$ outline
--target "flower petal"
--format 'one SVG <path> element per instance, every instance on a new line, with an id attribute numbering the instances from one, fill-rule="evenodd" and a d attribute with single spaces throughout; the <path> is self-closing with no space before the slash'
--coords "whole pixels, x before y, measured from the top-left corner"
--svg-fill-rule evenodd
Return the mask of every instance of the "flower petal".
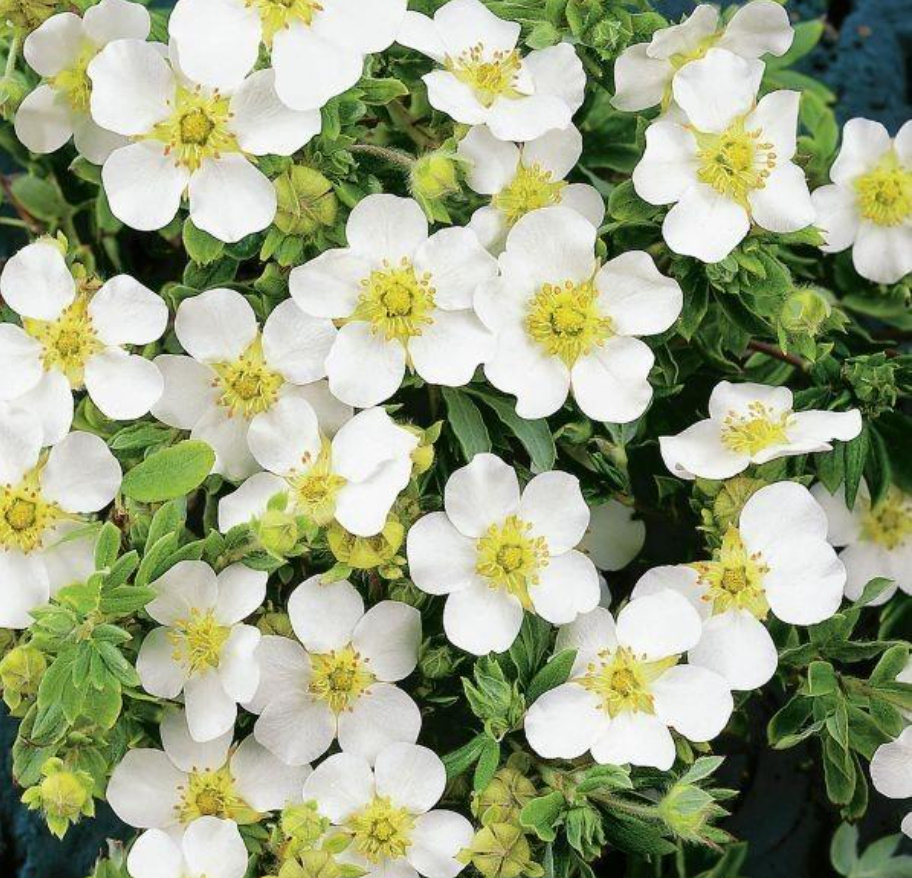
<path id="1" fill-rule="evenodd" d="M 54 152 L 68 142 L 74 131 L 73 113 L 66 93 L 52 88 L 47 85 L 40 85 L 23 99 L 16 111 L 14 122 L 16 137 L 32 152 L 43 154 Z"/>
<path id="2" fill-rule="evenodd" d="M 711 740 L 721 733 L 727 724 L 734 708 L 732 694 L 723 676 L 704 667 L 685 665 L 678 665 L 668 670 L 652 683 L 651 689 L 654 699 L 656 713 L 662 721 L 690 740 L 696 742 L 703 742 Z"/>
<path id="3" fill-rule="evenodd" d="M 0 579 L 4 584 L 4 598 L 0 605 L 0 626 L 12 629 L 25 629 L 34 624 L 34 618 L 30 615 L 30 611 L 46 603 L 50 596 L 50 590 L 47 572 L 40 557 L 34 554 L 26 555 L 17 551 L 0 551 Z"/>
<path id="4" fill-rule="evenodd" d="M 43 349 L 40 343 L 25 332 L 22 328 L 11 323 L 2 323 L 0 327 L 0 372 L 4 377 L 4 382 L 0 390 L 0 400 L 13 400 L 34 389 L 41 380 L 44 373 L 42 362 Z M 40 432 L 40 425 L 36 422 L 33 429 Z"/>
<path id="5" fill-rule="evenodd" d="M 492 453 L 481 453 L 474 456 L 469 464 L 457 470 L 450 477 L 444 490 L 444 505 L 450 520 L 462 534 L 475 538 L 481 537 L 492 524 L 500 523 L 507 517 L 518 512 L 520 504 L 520 494 L 518 480 L 514 469 Z"/>
<path id="6" fill-rule="evenodd" d="M 154 417 L 168 425 L 186 430 L 192 429 L 206 413 L 215 407 L 219 392 L 215 386 L 215 374 L 212 369 L 190 357 L 164 354 L 155 358 L 154 362 L 164 378 L 164 389 L 161 397 L 151 410 Z"/>
<path id="7" fill-rule="evenodd" d="M 189 202 L 191 219 L 198 228 L 227 243 L 235 242 L 248 235 L 265 229 L 275 217 L 277 198 L 275 190 L 269 179 L 243 156 L 236 152 L 205 161 L 189 180 Z"/>
<path id="8" fill-rule="evenodd" d="M 226 764 L 232 741 L 232 734 L 230 730 L 223 735 L 208 742 L 202 743 L 195 741 L 190 735 L 185 713 L 182 708 L 165 709 L 160 726 L 160 733 L 164 750 L 171 763 L 181 771 L 188 773 L 195 771 L 213 771 L 222 768 Z"/>
<path id="9" fill-rule="evenodd" d="M 478 580 L 475 571 L 476 559 L 476 548 L 473 540 L 459 532 L 444 512 L 432 512 L 419 519 L 409 530 L 407 536 L 407 552 L 410 576 L 417 587 L 426 593 L 435 595 L 446 594 L 465 588 Z"/>
<path id="10" fill-rule="evenodd" d="M 405 678 L 416 668 L 418 657 L 418 648 L 421 642 L 421 615 L 415 608 L 398 601 L 384 600 L 372 607 L 358 622 L 352 635 L 352 645 L 370 664 L 371 672 L 383 681 L 394 682 Z"/>
<path id="11" fill-rule="evenodd" d="M 136 662 L 136 669 L 145 690 L 156 697 L 172 699 L 179 695 L 186 681 L 186 676 L 183 667 L 173 659 L 174 647 L 165 628 L 154 628 L 146 636 L 142 643 Z"/>
<path id="12" fill-rule="evenodd" d="M 56 503 L 66 512 L 96 512 L 109 504 L 119 489 L 122 477 L 121 467 L 102 439 L 94 434 L 77 431 L 70 434 L 53 448 L 41 476 L 42 493 L 46 499 Z"/>
<path id="13" fill-rule="evenodd" d="M 349 709 L 339 715 L 338 737 L 340 746 L 344 752 L 356 754 L 372 762 L 382 753 L 401 742 L 412 744 L 417 740 L 421 725 L 420 710 L 411 697 L 393 684 L 380 682 L 373 685 L 354 702 Z"/>
<path id="14" fill-rule="evenodd" d="M 314 653 L 325 653 L 342 648 L 350 642 L 356 626 L 364 614 L 364 602 L 357 590 L 345 579 L 323 585 L 319 573 L 302 582 L 292 593 L 288 601 L 288 614 L 295 633 L 307 650 Z"/>
<path id="15" fill-rule="evenodd" d="M 764 186 L 749 193 L 748 197 L 754 222 L 763 228 L 778 233 L 793 232 L 813 224 L 816 216 L 804 172 L 801 168 L 789 161 L 777 166 L 770 174 Z"/>
<path id="16" fill-rule="evenodd" d="M 347 753 L 339 753 L 331 756 L 322 762 L 306 780 L 304 786 L 304 801 L 316 800 L 319 812 L 328 818 L 336 825 L 340 825 L 351 815 L 365 806 L 374 797 L 374 777 L 369 763 L 362 757 Z"/>
<path id="17" fill-rule="evenodd" d="M 636 338 L 617 336 L 609 338 L 575 363 L 571 372 L 571 383 L 574 397 L 583 412 L 593 419 L 615 423 L 629 423 L 644 413 L 652 398 L 652 388 L 647 379 L 654 362 L 654 356 L 648 345 Z"/>
<path id="18" fill-rule="evenodd" d="M 115 767 L 107 786 L 105 797 L 117 816 L 126 823 L 137 828 L 165 828 L 177 822 L 176 813 L 180 800 L 180 789 L 187 779 L 187 775 L 176 767 L 163 751 L 152 749 L 135 749 L 127 751 L 119 764 Z"/>
<path id="19" fill-rule="evenodd" d="M 365 408 L 380 404 L 393 395 L 401 383 L 405 373 L 406 354 L 402 345 L 396 340 L 387 341 L 382 335 L 373 333 L 369 324 L 362 322 L 346 323 L 339 332 L 326 360 L 326 366 L 330 389 L 334 396 L 348 405 Z"/>
<path id="20" fill-rule="evenodd" d="M 606 732 L 597 740 L 592 748 L 593 759 L 600 764 L 631 765 L 657 768 L 665 772 L 673 765 L 675 757 L 674 741 L 666 725 L 653 714 L 624 712 L 612 720 Z"/>
<path id="21" fill-rule="evenodd" d="M 280 810 L 286 806 L 299 803 L 302 799 L 303 784 L 311 770 L 310 765 L 290 766 L 278 759 L 250 735 L 241 743 L 231 760 L 230 768 L 237 792 L 245 802 L 257 811 L 263 812 Z"/>
<path id="22" fill-rule="evenodd" d="M 411 339 L 409 345 L 409 353 L 416 372 L 429 383 L 450 387 L 459 387 L 468 384 L 479 365 L 491 359 L 494 354 L 496 341 L 494 336 L 471 310 L 451 311 L 437 310 L 430 325 L 420 335 Z"/>
<path id="23" fill-rule="evenodd" d="M 642 549 L 645 541 L 646 527 L 643 521 L 635 517 L 634 509 L 616 500 L 609 500 L 590 509 L 590 522 L 578 548 L 590 557 L 598 569 L 608 571 L 621 570 L 633 561 Z"/>
<path id="24" fill-rule="evenodd" d="M 673 81 L 673 92 L 675 101 L 684 111 L 695 128 L 700 132 L 722 133 L 739 116 L 747 114 L 753 107 L 759 82 L 755 66 L 748 60 L 721 49 L 710 49 L 702 59 L 687 64 L 677 72 Z M 763 73 L 763 65 L 759 64 L 759 74 Z"/>
<path id="25" fill-rule="evenodd" d="M 663 236 L 669 247 L 676 253 L 697 258 L 704 262 L 715 263 L 725 258 L 749 232 L 750 224 L 747 212 L 742 206 L 718 193 L 706 184 L 698 183 L 689 188 L 669 212 L 663 223 Z"/>
<path id="26" fill-rule="evenodd" d="M 565 624 L 571 622 L 580 614 L 589 612 L 597 606 L 600 596 L 598 576 L 592 561 L 580 551 L 570 551 L 552 557 L 540 573 L 538 582 L 528 587 L 529 594 L 537 614 L 553 624 Z"/>
<path id="27" fill-rule="evenodd" d="M 786 10 L 778 3 L 768 0 L 754 0 L 736 11 L 726 26 L 723 34 L 716 47 L 727 49 L 743 57 L 758 58 L 767 53 L 777 56 L 783 55 L 792 44 L 794 33 Z"/>
<path id="28" fill-rule="evenodd" d="M 265 358 L 270 367 L 280 372 L 286 380 L 298 384 L 306 384 L 326 376 L 325 361 L 336 335 L 335 327 L 330 320 L 312 317 L 302 311 L 294 301 L 286 300 L 278 305 L 271 313 L 264 324 L 262 340 Z"/>
<path id="29" fill-rule="evenodd" d="M 653 335 L 664 332 L 672 326 L 679 315 L 683 304 L 683 294 L 677 282 L 659 272 L 652 258 L 644 251 L 631 251 L 622 254 L 607 262 L 596 275 L 595 282 L 600 293 L 599 305 L 610 318 L 615 332 L 629 336 Z"/>
<path id="30" fill-rule="evenodd" d="M 248 435 L 248 443 L 251 451 L 259 464 L 275 474 L 288 475 L 294 472 L 305 472 L 314 462 L 321 452 L 321 439 L 318 420 L 312 406 L 305 400 L 289 396 L 281 399 L 268 411 L 253 418 Z"/>
<path id="31" fill-rule="evenodd" d="M 404 808 L 413 814 L 422 814 L 430 811 L 443 795 L 446 781 L 446 773 L 443 763 L 436 753 L 425 747 L 407 743 L 398 743 L 388 747 L 377 758 L 375 768 L 376 793 L 380 796 L 388 796 L 395 805 Z"/>
<path id="32" fill-rule="evenodd" d="M 778 663 L 778 653 L 775 645 L 765 626 L 751 614 L 742 610 L 732 610 L 711 617 L 704 622 L 700 642 L 687 653 L 690 664 L 707 668 L 724 677 L 732 689 L 739 691 L 747 691 L 761 687 L 774 676 Z"/>
<path id="33" fill-rule="evenodd" d="M 706 419 L 694 424 L 675 436 L 660 436 L 659 440 L 662 457 L 670 472 L 681 478 L 691 480 L 697 477 L 718 480 L 728 478 L 744 470 L 751 463 L 748 454 L 731 450 L 723 443 L 721 425 L 718 420 Z"/>
<path id="34" fill-rule="evenodd" d="M 214 817 L 204 816 L 196 820 L 186 829 L 182 841 L 182 847 L 189 874 L 195 877 L 212 876 L 212 878 L 243 878 L 247 870 L 248 862 L 247 849 L 235 823 L 230 820 L 225 820 Z"/>
<path id="35" fill-rule="evenodd" d="M 458 853 L 469 846 L 474 835 L 474 829 L 471 823 L 460 814 L 446 810 L 434 810 L 419 816 L 416 820 L 411 833 L 411 846 L 407 853 L 408 861 L 420 874 L 429 878 L 455 878 L 464 868 L 464 864 L 455 857 Z"/>
<path id="36" fill-rule="evenodd" d="M 603 734 L 607 726 L 607 715 L 600 709 L 598 697 L 593 693 L 574 683 L 567 683 L 545 692 L 529 708 L 524 721 L 525 733 L 530 746 L 539 756 L 550 759 L 554 758 L 575 759 L 586 753 Z"/>
<path id="37" fill-rule="evenodd" d="M 522 606 L 517 598 L 498 589 L 493 589 L 484 584 L 474 584 L 468 588 L 453 593 L 448 596 L 444 610 L 444 626 L 448 639 L 459 648 L 476 655 L 482 655 L 492 652 L 503 652 L 511 646 L 519 632 L 524 614 Z"/>
<path id="38" fill-rule="evenodd" d="M 617 618 L 617 638 L 620 645 L 649 660 L 653 661 L 684 653 L 699 642 L 701 631 L 701 621 L 697 612 L 685 598 L 676 591 L 666 590 L 654 594 L 644 595 L 633 600 L 622 609 Z"/>
<path id="39" fill-rule="evenodd" d="M 106 417 L 122 421 L 137 419 L 148 413 L 162 395 L 164 388 L 164 378 L 155 363 L 140 356 L 130 354 L 112 346 L 90 358 L 85 368 L 85 386 L 92 400 Z"/>
<path id="40" fill-rule="evenodd" d="M 675 71 L 673 66 L 667 59 L 649 57 L 649 43 L 639 43 L 625 49 L 616 60 L 614 69 L 615 83 L 615 93 L 611 101 L 613 106 L 620 110 L 630 112 L 640 111 L 659 104 L 664 98 L 666 89 L 670 84 Z"/>
<path id="41" fill-rule="evenodd" d="M 76 285 L 60 249 L 49 240 L 39 240 L 25 246 L 7 260 L 0 277 L 0 292 L 7 305 L 23 317 L 45 320 L 54 320 L 75 299 Z"/>
<path id="42" fill-rule="evenodd" d="M 203 742 L 217 738 L 233 728 L 237 717 L 237 704 L 234 698 L 226 692 L 219 674 L 209 671 L 191 676 L 184 685 L 184 695 L 188 725 L 191 735 L 195 740 Z"/>
<path id="43" fill-rule="evenodd" d="M 520 161 L 520 152 L 515 144 L 503 141 L 494 137 L 486 126 L 480 125 L 471 128 L 458 144 L 457 155 L 469 164 L 466 173 L 466 184 L 476 193 L 486 195 L 494 195 L 512 181 Z"/>

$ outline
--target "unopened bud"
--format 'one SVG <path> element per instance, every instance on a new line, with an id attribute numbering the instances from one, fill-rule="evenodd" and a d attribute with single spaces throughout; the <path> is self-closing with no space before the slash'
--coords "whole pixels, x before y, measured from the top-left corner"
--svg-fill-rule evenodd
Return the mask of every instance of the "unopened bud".
<path id="1" fill-rule="evenodd" d="M 271 553 L 280 557 L 285 557 L 294 549 L 299 536 L 299 532 L 295 517 L 287 512 L 267 509 L 254 525 L 254 531 L 264 549 Z"/>
<path id="2" fill-rule="evenodd" d="M 492 779 L 474 802 L 473 811 L 485 825 L 502 822 L 515 823 L 523 807 L 537 795 L 536 787 L 518 768 L 509 764 L 497 770 Z"/>
<path id="3" fill-rule="evenodd" d="M 94 804 L 92 796 L 94 782 L 88 772 L 68 770 L 61 759 L 55 757 L 47 760 L 42 768 L 43 779 L 37 786 L 27 789 L 21 800 L 32 810 L 41 810 L 52 833 L 59 838 L 63 837 L 70 824 L 78 821 L 81 816 L 94 816 Z"/>
<path id="4" fill-rule="evenodd" d="M 4 700 L 11 709 L 16 709 L 24 698 L 37 694 L 38 686 L 47 666 L 45 656 L 36 648 L 27 645 L 14 648 L 0 662 L 0 684 L 2 684 Z"/>
<path id="5" fill-rule="evenodd" d="M 57 8 L 57 0 L 0 0 L 0 21 L 7 22 L 18 30 L 28 33 L 34 30 L 55 13 Z"/>
<path id="6" fill-rule="evenodd" d="M 727 480 L 723 483 L 713 502 L 713 516 L 716 526 L 720 533 L 724 533 L 729 526 L 736 526 L 742 510 L 745 504 L 755 492 L 766 484 L 762 480 L 745 477 L 736 477 Z"/>
<path id="7" fill-rule="evenodd" d="M 486 878 L 518 878 L 523 875 L 529 878 L 536 878 L 544 873 L 542 867 L 533 861 L 529 842 L 521 829 L 515 825 L 504 823 L 495 823 L 481 829 L 475 836 L 469 848 L 458 857 L 461 861 L 470 862 Z"/>
<path id="8" fill-rule="evenodd" d="M 802 289 L 794 292 L 787 297 L 781 308 L 779 320 L 783 328 L 791 332 L 802 333 L 814 336 L 819 332 L 823 324 L 830 315 L 832 310 L 828 301 L 818 292 L 812 289 Z"/>
<path id="9" fill-rule="evenodd" d="M 277 197 L 277 209 L 274 224 L 284 234 L 308 237 L 323 227 L 332 226 L 335 222 L 338 210 L 338 201 L 330 181 L 324 175 L 312 168 L 302 165 L 294 165 L 273 181 Z"/>
<path id="10" fill-rule="evenodd" d="M 456 160 L 452 154 L 444 151 L 435 151 L 424 156 L 416 161 L 412 167 L 410 182 L 412 192 L 418 197 L 430 200 L 437 200 L 443 198 L 460 190 Z"/>

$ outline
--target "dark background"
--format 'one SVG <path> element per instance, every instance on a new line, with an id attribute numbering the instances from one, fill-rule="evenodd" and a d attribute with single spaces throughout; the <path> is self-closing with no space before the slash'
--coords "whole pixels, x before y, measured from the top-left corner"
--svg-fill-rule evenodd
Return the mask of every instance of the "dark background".
<path id="1" fill-rule="evenodd" d="M 775 705 L 756 699 L 753 740 L 746 747 L 734 745 L 726 766 L 725 782 L 743 791 L 726 826 L 733 834 L 750 842 L 750 854 L 743 871 L 750 878 L 824 878 L 830 874 L 827 852 L 829 841 L 838 819 L 826 802 L 814 744 L 777 754 L 764 746 L 763 727 Z M 805 70 L 823 80 L 837 95 L 840 122 L 858 115 L 880 120 L 894 133 L 912 113 L 912 0 L 795 0 L 787 5 L 795 21 L 826 15 L 828 29 L 821 44 L 804 64 Z M 15 723 L 8 718 L 0 705 L 0 878 L 85 878 L 108 837 L 129 838 L 130 831 L 119 823 L 106 806 L 100 804 L 98 817 L 72 828 L 63 843 L 51 837 L 40 819 L 24 810 L 10 775 L 9 749 L 15 736 Z M 897 831 L 902 807 L 876 796 L 862 828 L 863 841 Z M 658 0 L 658 9 L 674 19 L 694 8 L 691 0 Z"/>

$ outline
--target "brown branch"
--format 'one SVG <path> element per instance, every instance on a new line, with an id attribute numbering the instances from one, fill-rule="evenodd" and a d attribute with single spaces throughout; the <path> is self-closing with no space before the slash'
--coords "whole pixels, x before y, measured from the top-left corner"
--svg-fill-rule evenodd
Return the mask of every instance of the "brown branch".
<path id="1" fill-rule="evenodd" d="M 779 360 L 803 371 L 808 370 L 808 364 L 800 357 L 785 352 L 776 346 L 765 342 L 752 340 L 748 343 L 747 348 L 755 352 L 761 353 L 772 358 Z"/>
<path id="2" fill-rule="evenodd" d="M 15 211 L 18 216 L 25 224 L 32 233 L 36 235 L 42 233 L 42 226 L 19 202 L 13 192 L 10 179 L 6 174 L 0 173 L 0 186 L 5 194 L 8 201 Z"/>

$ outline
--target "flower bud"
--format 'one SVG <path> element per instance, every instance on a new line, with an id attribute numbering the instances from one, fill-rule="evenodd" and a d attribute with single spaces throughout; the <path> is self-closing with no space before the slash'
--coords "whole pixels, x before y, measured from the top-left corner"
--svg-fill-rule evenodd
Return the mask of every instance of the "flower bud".
<path id="1" fill-rule="evenodd" d="M 27 698 L 36 694 L 41 679 L 47 667 L 47 662 L 43 654 L 37 649 L 28 645 L 13 648 L 0 662 L 0 682 L 3 688 L 3 698 L 12 711 L 20 705 L 23 698 Z"/>
<path id="2" fill-rule="evenodd" d="M 753 494 L 765 485 L 764 481 L 743 476 L 729 479 L 724 482 L 715 497 L 712 507 L 714 523 L 720 534 L 725 532 L 729 526 L 736 526 L 742 509 Z"/>
<path id="3" fill-rule="evenodd" d="M 0 0 L 0 21 L 9 22 L 15 29 L 28 33 L 34 30 L 55 13 L 57 8 L 57 0 Z"/>
<path id="4" fill-rule="evenodd" d="M 520 812 L 524 805 L 536 797 L 537 791 L 535 786 L 515 764 L 509 764 L 515 761 L 512 756 L 507 765 L 497 770 L 489 783 L 473 803 L 473 811 L 485 825 L 496 823 L 516 823 Z"/>
<path id="5" fill-rule="evenodd" d="M 61 759 L 54 757 L 46 761 L 41 770 L 44 779 L 38 785 L 27 789 L 21 800 L 32 810 L 41 810 L 52 833 L 60 839 L 64 836 L 69 825 L 78 822 L 81 816 L 94 816 L 94 802 L 92 796 L 94 781 L 86 771 L 69 770 Z"/>
<path id="6" fill-rule="evenodd" d="M 709 793 L 696 785 L 680 782 L 673 785 L 658 804 L 657 811 L 677 837 L 697 842 L 702 841 L 704 829 L 713 817 L 719 816 L 721 810 Z"/>
<path id="7" fill-rule="evenodd" d="M 281 557 L 285 557 L 292 552 L 297 542 L 299 534 L 295 516 L 279 510 L 268 509 L 254 525 L 254 530 L 263 548 L 272 554 Z"/>
<path id="8" fill-rule="evenodd" d="M 442 150 L 438 150 L 422 157 L 415 162 L 411 170 L 410 185 L 412 193 L 420 199 L 435 200 L 441 199 L 460 190 L 456 160 L 452 154 Z"/>
<path id="9" fill-rule="evenodd" d="M 256 627 L 264 634 L 282 636 L 291 638 L 294 637 L 290 619 L 286 613 L 276 612 L 272 611 L 266 613 L 256 621 Z"/>
<path id="10" fill-rule="evenodd" d="M 324 175 L 312 168 L 302 165 L 294 165 L 273 181 L 277 197 L 277 209 L 274 224 L 283 234 L 308 237 L 323 227 L 332 226 L 335 222 L 338 210 L 338 201 L 330 181 Z"/>
<path id="11" fill-rule="evenodd" d="M 874 417 L 895 407 L 898 397 L 896 374 L 899 364 L 895 361 L 888 359 L 884 353 L 853 357 L 843 364 L 843 376 L 850 386 L 864 414 L 870 417 Z"/>
<path id="12" fill-rule="evenodd" d="M 813 289 L 809 288 L 795 291 L 786 298 L 782 306 L 779 317 L 779 321 L 783 328 L 790 332 L 805 333 L 811 336 L 816 336 L 832 311 L 830 304 L 820 293 Z"/>
<path id="13" fill-rule="evenodd" d="M 518 878 L 524 874 L 528 878 L 537 878 L 543 874 L 543 868 L 534 862 L 528 840 L 519 827 L 505 823 L 495 823 L 481 829 L 475 836 L 469 848 L 456 858 L 470 863 L 486 878 Z"/>
<path id="14" fill-rule="evenodd" d="M 420 655 L 418 664 L 420 672 L 426 679 L 435 680 L 444 679 L 452 673 L 456 665 L 456 656 L 448 645 L 444 644 L 439 646 L 428 648 Z"/>
<path id="15" fill-rule="evenodd" d="M 329 821 L 318 813 L 315 801 L 285 807 L 281 813 L 280 824 L 282 831 L 287 837 L 296 841 L 307 847 L 312 846 L 317 843 L 329 827 Z"/>
<path id="16" fill-rule="evenodd" d="M 330 852 L 322 850 L 308 850 L 300 853 L 296 858 L 286 861 L 282 866 L 278 874 L 278 878 L 339 878 L 342 874 L 342 869 Z"/>
<path id="17" fill-rule="evenodd" d="M 327 540 L 330 549 L 338 561 L 352 568 L 364 570 L 379 569 L 382 575 L 404 563 L 404 559 L 398 558 L 397 554 L 404 540 L 405 530 L 401 523 L 391 514 L 380 534 L 372 537 L 360 537 L 353 535 L 336 522 L 331 525 L 327 533 Z"/>

